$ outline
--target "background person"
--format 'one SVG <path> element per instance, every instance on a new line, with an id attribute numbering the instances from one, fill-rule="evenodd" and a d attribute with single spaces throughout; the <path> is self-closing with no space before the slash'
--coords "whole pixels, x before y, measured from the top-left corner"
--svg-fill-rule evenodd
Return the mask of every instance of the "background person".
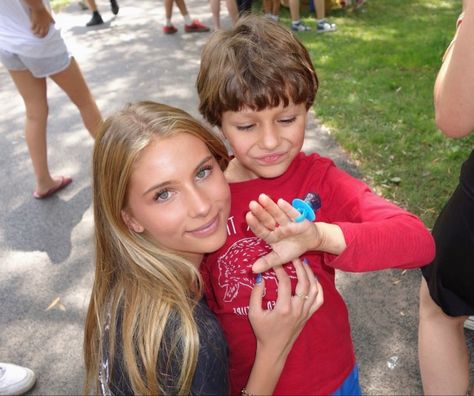
<path id="1" fill-rule="evenodd" d="M 474 150 L 462 166 L 458 185 L 439 215 L 432 232 L 436 242 L 436 256 L 433 262 L 422 270 L 423 276 L 420 290 L 419 355 L 420 370 L 425 394 L 449 395 L 454 394 L 465 395 L 468 390 L 470 381 L 469 368 L 469 355 L 464 332 L 463 325 L 469 315 L 474 315 Z M 447 51 L 435 82 L 434 97 L 436 124 L 447 137 L 461 138 L 470 134 L 474 129 L 474 1 L 466 0 L 464 4 L 464 16 L 458 20 L 457 33 Z"/>
<path id="2" fill-rule="evenodd" d="M 77 63 L 68 50 L 59 30 L 55 27 L 48 0 L 10 0 L 2 2 L 0 9 L 0 61 L 7 69 L 24 101 L 26 113 L 25 136 L 36 179 L 36 186 L 32 196 L 38 199 L 47 198 L 71 183 L 72 179 L 66 176 L 52 176 L 49 171 L 47 155 L 47 120 L 48 116 L 47 87 L 47 77 L 49 77 L 64 91 L 79 110 L 84 124 L 90 134 L 94 137 L 102 121 L 101 115 L 95 101 L 90 92 Z"/>

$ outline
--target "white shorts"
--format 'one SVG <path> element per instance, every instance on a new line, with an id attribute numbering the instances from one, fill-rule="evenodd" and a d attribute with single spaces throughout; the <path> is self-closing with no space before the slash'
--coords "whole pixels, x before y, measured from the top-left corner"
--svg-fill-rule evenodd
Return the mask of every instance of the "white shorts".
<path id="1" fill-rule="evenodd" d="M 42 78 L 50 76 L 65 70 L 70 64 L 71 60 L 71 54 L 67 52 L 50 57 L 44 58 L 33 58 L 17 54 L 14 54 L 4 50 L 0 49 L 0 61 L 8 70 L 15 71 L 29 70 L 35 78 Z"/>

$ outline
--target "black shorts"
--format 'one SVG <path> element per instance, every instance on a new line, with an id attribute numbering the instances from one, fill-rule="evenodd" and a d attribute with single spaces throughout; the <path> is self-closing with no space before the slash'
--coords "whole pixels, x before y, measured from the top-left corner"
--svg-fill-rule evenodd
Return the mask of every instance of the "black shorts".
<path id="1" fill-rule="evenodd" d="M 441 212 L 434 226 L 432 233 L 436 243 L 436 257 L 432 263 L 422 268 L 422 273 L 427 283 L 432 298 L 442 309 L 447 315 L 454 316 L 474 315 L 474 149 L 469 158 L 462 166 L 459 184 Z"/>

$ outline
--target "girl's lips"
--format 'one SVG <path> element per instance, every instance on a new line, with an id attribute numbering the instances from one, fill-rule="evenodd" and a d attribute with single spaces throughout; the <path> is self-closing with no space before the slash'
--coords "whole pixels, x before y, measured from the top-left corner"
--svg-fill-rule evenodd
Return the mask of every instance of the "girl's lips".
<path id="1" fill-rule="evenodd" d="M 187 232 L 194 235 L 194 236 L 201 237 L 205 237 L 212 234 L 217 230 L 219 223 L 219 215 L 216 215 L 211 221 L 199 227 L 189 231 Z"/>

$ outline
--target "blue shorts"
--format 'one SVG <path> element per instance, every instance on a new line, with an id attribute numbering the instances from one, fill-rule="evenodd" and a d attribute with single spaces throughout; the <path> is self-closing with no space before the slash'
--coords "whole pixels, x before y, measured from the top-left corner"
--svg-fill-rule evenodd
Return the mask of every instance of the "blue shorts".
<path id="1" fill-rule="evenodd" d="M 351 372 L 346 378 L 343 383 L 336 391 L 332 393 L 332 396 L 361 396 L 361 390 L 359 382 L 358 368 L 356 364 Z"/>
<path id="2" fill-rule="evenodd" d="M 35 78 L 43 78 L 60 72 L 66 69 L 70 65 L 71 59 L 71 55 L 67 52 L 50 57 L 42 58 L 33 58 L 13 53 L 0 49 L 0 61 L 8 70 L 17 71 L 29 70 Z"/>

